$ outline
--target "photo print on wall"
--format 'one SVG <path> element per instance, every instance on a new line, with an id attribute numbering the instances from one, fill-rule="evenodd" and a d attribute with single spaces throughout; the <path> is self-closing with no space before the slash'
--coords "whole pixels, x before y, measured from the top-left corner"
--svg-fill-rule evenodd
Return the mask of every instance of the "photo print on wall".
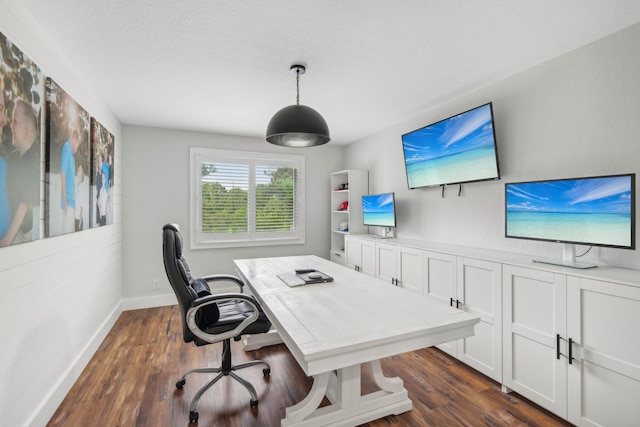
<path id="1" fill-rule="evenodd" d="M 32 61 L 2 33 L 0 33 L 0 247 L 32 241 L 40 238 L 41 205 L 40 185 L 42 178 L 42 132 L 44 78 L 40 68 Z"/>
<path id="2" fill-rule="evenodd" d="M 91 145 L 93 166 L 91 172 L 91 202 L 92 206 L 91 221 L 91 227 L 96 227 L 113 224 L 113 206 L 112 202 L 113 198 L 114 176 L 114 136 L 103 125 L 93 118 L 91 118 Z"/>
<path id="3" fill-rule="evenodd" d="M 46 102 L 47 106 L 46 137 L 45 214 L 45 229 L 47 238 L 88 229 L 90 213 L 89 193 L 90 153 L 89 139 L 90 123 L 89 113 L 83 108 L 52 79 L 46 78 Z"/>

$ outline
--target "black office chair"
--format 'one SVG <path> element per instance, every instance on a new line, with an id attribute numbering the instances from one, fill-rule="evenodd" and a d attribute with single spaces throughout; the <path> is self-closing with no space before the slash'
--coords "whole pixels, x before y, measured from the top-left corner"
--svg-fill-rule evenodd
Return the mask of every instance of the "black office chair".
<path id="1" fill-rule="evenodd" d="M 176 382 L 176 387 L 181 390 L 186 382 L 186 376 L 191 373 L 217 373 L 219 374 L 198 391 L 193 398 L 190 407 L 189 420 L 194 423 L 199 417 L 196 406 L 201 396 L 223 376 L 230 376 L 242 384 L 251 394 L 250 407 L 257 407 L 258 399 L 254 387 L 247 381 L 233 371 L 259 364 L 266 365 L 262 372 L 266 376 L 270 374 L 270 366 L 262 360 L 258 360 L 237 365 L 232 365 L 230 339 L 240 340 L 242 334 L 256 334 L 268 332 L 272 325 L 253 296 L 241 293 L 227 293 L 212 295 L 208 286 L 208 282 L 221 281 L 232 282 L 238 285 L 242 291 L 244 284 L 238 277 L 226 274 L 217 274 L 196 278 L 192 277 L 189 267 L 183 255 L 183 241 L 177 224 L 168 224 L 163 227 L 163 256 L 166 273 L 178 300 L 183 327 L 183 338 L 185 342 L 192 342 L 198 346 L 223 342 L 222 367 L 192 369 Z"/>

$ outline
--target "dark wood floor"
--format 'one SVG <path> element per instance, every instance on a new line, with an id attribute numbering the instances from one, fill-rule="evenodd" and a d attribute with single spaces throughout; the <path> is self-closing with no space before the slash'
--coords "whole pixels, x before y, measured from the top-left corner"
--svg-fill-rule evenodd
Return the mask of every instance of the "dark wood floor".
<path id="1" fill-rule="evenodd" d="M 47 426 L 189 426 L 188 409 L 191 398 L 209 376 L 205 374 L 195 374 L 189 377 L 183 390 L 176 390 L 175 383 L 186 370 L 196 367 L 219 366 L 221 344 L 198 347 L 182 342 L 180 319 L 177 306 L 124 312 Z M 365 424 L 371 427 L 400 426 L 564 426 L 568 424 L 516 395 L 500 393 L 500 385 L 436 349 L 430 348 L 385 359 L 381 363 L 386 376 L 400 376 L 413 402 L 413 410 L 397 416 L 391 416 Z M 250 409 L 249 395 L 243 387 L 229 378 L 224 378 L 203 396 L 197 408 L 200 415 L 199 425 L 214 426 L 279 426 L 286 408 L 302 400 L 311 388 L 312 380 L 306 377 L 284 345 L 277 345 L 247 353 L 242 350 L 241 343 L 233 342 L 234 363 L 256 359 L 265 359 L 271 366 L 271 376 L 263 377 L 260 365 L 237 372 L 254 384 L 259 396 L 259 408 Z M 363 392 L 374 391 L 370 376 L 364 368 L 363 377 Z"/>

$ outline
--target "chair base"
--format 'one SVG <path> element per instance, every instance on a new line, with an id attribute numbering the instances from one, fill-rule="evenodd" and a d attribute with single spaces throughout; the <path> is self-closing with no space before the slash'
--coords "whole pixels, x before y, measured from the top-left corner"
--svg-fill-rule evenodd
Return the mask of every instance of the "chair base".
<path id="1" fill-rule="evenodd" d="M 192 399 L 189 409 L 190 412 L 189 417 L 190 422 L 194 422 L 198 420 L 199 416 L 196 407 L 202 395 L 220 379 L 224 376 L 229 376 L 244 386 L 249 392 L 251 396 L 250 405 L 252 409 L 258 406 L 258 396 L 252 384 L 237 374 L 235 371 L 260 364 L 267 366 L 263 370 L 263 375 L 267 377 L 270 373 L 270 365 L 262 360 L 247 362 L 236 365 L 231 365 L 231 355 L 230 340 L 228 339 L 223 341 L 223 354 L 221 367 L 205 368 L 197 368 L 187 371 L 176 383 L 176 388 L 182 389 L 186 382 L 186 376 L 193 373 L 215 373 L 219 374 L 215 377 L 204 386 L 199 389 Z"/>

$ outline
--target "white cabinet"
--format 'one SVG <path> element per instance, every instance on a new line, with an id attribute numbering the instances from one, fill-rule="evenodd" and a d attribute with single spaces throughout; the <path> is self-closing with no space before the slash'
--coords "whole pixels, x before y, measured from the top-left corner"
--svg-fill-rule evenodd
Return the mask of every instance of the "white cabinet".
<path id="1" fill-rule="evenodd" d="M 562 417 L 566 417 L 566 378 L 567 374 L 566 351 L 566 276 L 545 271 L 505 265 L 503 271 L 503 385 Z"/>
<path id="2" fill-rule="evenodd" d="M 426 294 L 457 308 L 480 316 L 480 321 L 475 327 L 473 336 L 453 342 L 444 343 L 437 347 L 497 381 L 502 380 L 502 306 L 501 277 L 502 265 L 498 263 L 425 251 L 423 255 L 423 288 Z"/>
<path id="3" fill-rule="evenodd" d="M 423 295 L 428 296 L 448 305 L 454 305 L 456 293 L 456 277 L 457 271 L 455 255 L 446 254 L 422 250 L 422 291 Z M 436 347 L 457 358 L 457 341 L 442 343 Z"/>
<path id="4" fill-rule="evenodd" d="M 636 330 L 640 322 L 640 287 L 532 268 L 505 266 L 503 278 L 504 288 L 504 385 L 575 424 L 582 426 L 626 426 L 637 425 L 640 414 L 638 399 L 640 395 L 640 344 Z"/>
<path id="5" fill-rule="evenodd" d="M 375 276 L 382 280 L 395 285 L 397 264 L 396 253 L 397 246 L 396 245 L 381 243 L 377 242 L 375 248 Z"/>
<path id="6" fill-rule="evenodd" d="M 422 255 L 419 249 L 380 242 L 375 242 L 375 260 L 376 272 L 375 276 L 380 279 L 387 281 L 391 284 L 422 294 Z"/>
<path id="7" fill-rule="evenodd" d="M 375 242 L 372 241 L 351 236 L 346 236 L 344 240 L 345 242 L 345 250 L 346 266 L 371 276 L 375 276 Z"/>
<path id="8" fill-rule="evenodd" d="M 576 425 L 587 426 L 625 426 L 638 425 L 640 418 L 640 340 L 638 340 L 638 327 L 640 327 L 640 287 L 628 286 L 610 282 L 569 276 L 567 280 L 567 337 L 572 340 L 571 355 L 573 359 L 568 366 L 568 420 Z"/>
<path id="9" fill-rule="evenodd" d="M 480 316 L 480 322 L 475 326 L 474 335 L 458 341 L 458 358 L 468 365 L 497 381 L 502 381 L 502 265 L 499 263 L 463 257 L 457 257 L 456 298 L 456 304 L 464 311 Z"/>
<path id="10" fill-rule="evenodd" d="M 361 170 L 344 170 L 330 174 L 331 198 L 331 225 L 330 260 L 344 265 L 346 263 L 345 244 L 345 236 L 354 233 L 367 233 L 367 227 L 363 225 L 361 200 L 361 196 L 368 193 L 368 172 Z"/>

